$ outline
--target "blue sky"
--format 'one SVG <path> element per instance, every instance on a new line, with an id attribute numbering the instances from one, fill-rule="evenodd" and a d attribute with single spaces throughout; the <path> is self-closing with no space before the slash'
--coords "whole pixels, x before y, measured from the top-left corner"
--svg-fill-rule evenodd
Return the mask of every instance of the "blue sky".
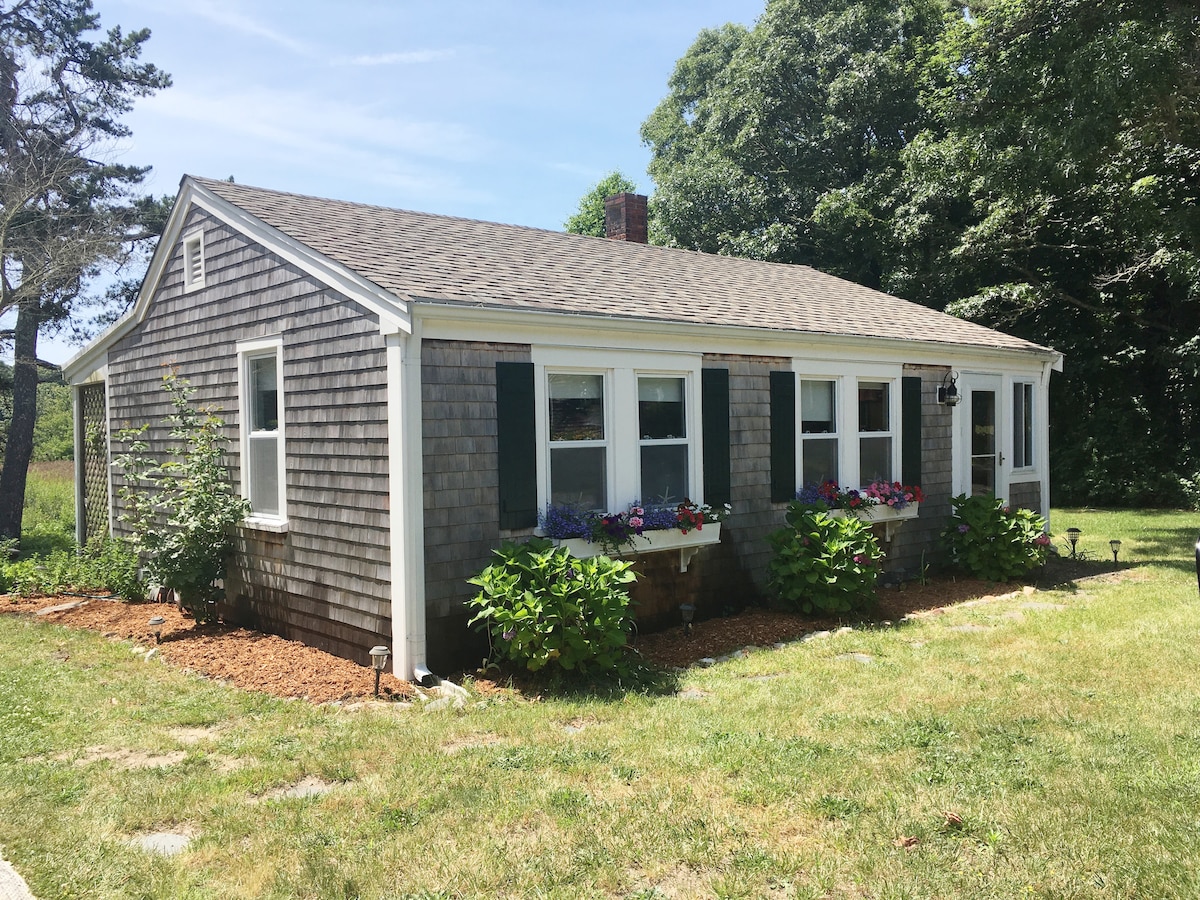
<path id="1" fill-rule="evenodd" d="M 154 167 L 145 188 L 156 195 L 174 194 L 185 173 L 300 193 L 559 230 L 586 190 L 615 168 L 651 192 L 645 170 L 650 157 L 639 138 L 640 125 L 663 97 L 675 63 L 703 28 L 734 22 L 751 25 L 765 8 L 765 0 L 612 0 L 600 3 L 553 0 L 343 0 L 338 4 L 304 0 L 93 0 L 103 28 L 152 29 L 143 57 L 172 74 L 173 87 L 144 100 L 124 119 L 134 133 L 119 151 L 120 162 Z M 43 337 L 40 356 L 61 363 L 78 348 Z"/>
<path id="2" fill-rule="evenodd" d="M 764 0 L 657 0 L 593 2 L 520 0 L 329 2 L 254 0 L 94 0 L 103 25 L 152 29 L 144 57 L 172 73 L 174 87 L 140 103 L 127 120 L 134 133 L 122 160 L 154 167 L 152 191 L 173 194 L 183 173 L 233 178 L 242 183 L 351 200 L 548 228 L 559 228 L 588 188 L 616 167 L 648 190 L 647 153 L 639 138 L 639 126 L 665 94 L 671 69 L 702 29 L 733 21 L 751 24 L 764 8 Z"/>

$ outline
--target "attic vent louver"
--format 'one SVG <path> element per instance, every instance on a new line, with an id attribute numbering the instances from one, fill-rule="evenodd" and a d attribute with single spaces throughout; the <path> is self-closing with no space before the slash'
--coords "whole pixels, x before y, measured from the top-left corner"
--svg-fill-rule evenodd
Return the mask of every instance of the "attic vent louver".
<path id="1" fill-rule="evenodd" d="M 197 234 L 185 239 L 183 248 L 184 262 L 184 285 L 186 290 L 192 290 L 203 286 L 205 273 L 202 234 Z"/>

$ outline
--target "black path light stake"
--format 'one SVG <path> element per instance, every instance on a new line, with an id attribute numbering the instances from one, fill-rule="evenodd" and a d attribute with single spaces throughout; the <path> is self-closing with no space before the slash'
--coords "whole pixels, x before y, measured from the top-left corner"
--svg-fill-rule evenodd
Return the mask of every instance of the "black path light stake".
<path id="1" fill-rule="evenodd" d="M 1114 569 L 1118 568 L 1118 556 L 1122 543 L 1119 539 L 1114 539 L 1109 541 L 1109 545 L 1113 555 L 1113 559 Z"/>
<path id="2" fill-rule="evenodd" d="M 381 645 L 377 645 L 369 651 L 375 679 L 374 696 L 379 698 L 380 686 L 380 679 L 390 653 L 389 647 Z"/>
<path id="3" fill-rule="evenodd" d="M 1195 555 L 1198 587 L 1200 590 L 1200 539 L 1198 539 L 1195 548 Z"/>
<path id="4" fill-rule="evenodd" d="M 692 625 L 696 607 L 690 603 L 684 603 L 679 606 L 684 626 L 685 632 L 690 638 L 692 630 Z"/>
<path id="5" fill-rule="evenodd" d="M 1068 528 L 1066 532 L 1067 539 L 1071 547 L 1071 558 L 1076 560 L 1076 546 L 1082 533 L 1080 529 L 1076 528 Z"/>
<path id="6" fill-rule="evenodd" d="M 161 629 L 165 622 L 165 617 L 156 615 L 149 619 L 149 624 L 154 630 L 156 644 L 161 643 Z"/>

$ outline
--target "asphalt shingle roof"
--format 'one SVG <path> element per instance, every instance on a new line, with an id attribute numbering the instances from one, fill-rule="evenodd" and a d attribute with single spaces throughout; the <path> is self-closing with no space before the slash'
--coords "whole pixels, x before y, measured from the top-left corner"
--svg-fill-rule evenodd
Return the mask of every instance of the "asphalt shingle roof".
<path id="1" fill-rule="evenodd" d="M 401 298 L 457 304 L 821 334 L 919 340 L 991 348 L 1047 353 L 1038 345 L 800 265 L 779 264 L 291 194 L 195 177 L 194 182 L 253 216 Z"/>

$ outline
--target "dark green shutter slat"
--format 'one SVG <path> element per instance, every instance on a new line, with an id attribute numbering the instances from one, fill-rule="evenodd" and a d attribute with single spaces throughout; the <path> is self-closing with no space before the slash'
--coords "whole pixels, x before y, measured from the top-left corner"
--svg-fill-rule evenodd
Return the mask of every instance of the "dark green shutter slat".
<path id="1" fill-rule="evenodd" d="M 710 504 L 731 503 L 730 433 L 729 422 L 729 369 L 703 368 L 701 374 L 702 443 L 704 470 L 703 475 L 704 501 Z"/>
<path id="2" fill-rule="evenodd" d="M 788 502 L 795 498 L 796 489 L 796 383 L 794 374 L 790 372 L 770 372 L 770 436 L 771 468 L 771 501 L 776 502 Z"/>
<path id="3" fill-rule="evenodd" d="M 901 437 L 902 481 L 908 485 L 920 485 L 922 476 L 922 379 L 918 376 L 904 376 L 902 380 L 901 403 L 902 407 L 901 418 L 902 433 Z"/>
<path id="4" fill-rule="evenodd" d="M 536 413 L 533 364 L 522 362 L 497 362 L 496 367 L 497 399 L 497 433 L 499 480 L 499 526 L 505 529 L 520 529 L 537 525 Z"/>

